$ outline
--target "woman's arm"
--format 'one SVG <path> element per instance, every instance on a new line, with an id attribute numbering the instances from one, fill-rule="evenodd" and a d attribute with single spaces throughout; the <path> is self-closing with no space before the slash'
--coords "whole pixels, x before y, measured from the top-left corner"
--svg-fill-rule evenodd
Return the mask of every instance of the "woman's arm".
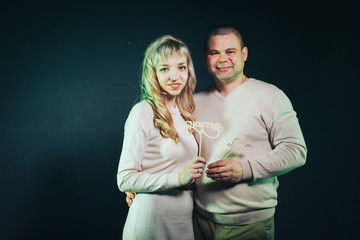
<path id="1" fill-rule="evenodd" d="M 135 105 L 131 111 L 125 124 L 124 138 L 117 175 L 117 181 L 119 189 L 123 192 L 146 192 L 163 191 L 172 188 L 179 187 L 178 177 L 177 173 L 170 174 L 158 173 L 151 173 L 151 174 L 142 172 L 142 164 L 149 139 L 151 137 L 153 125 L 153 114 L 151 106 L 148 103 L 142 102 Z"/>

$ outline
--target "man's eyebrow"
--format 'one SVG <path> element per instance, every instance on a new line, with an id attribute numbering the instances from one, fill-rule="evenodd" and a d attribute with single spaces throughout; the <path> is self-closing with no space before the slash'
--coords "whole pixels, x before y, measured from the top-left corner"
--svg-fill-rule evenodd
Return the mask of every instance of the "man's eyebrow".
<path id="1" fill-rule="evenodd" d="M 208 52 L 216 52 L 220 50 L 214 49 L 209 49 Z M 237 48 L 228 48 L 224 51 L 233 50 L 237 50 Z"/>

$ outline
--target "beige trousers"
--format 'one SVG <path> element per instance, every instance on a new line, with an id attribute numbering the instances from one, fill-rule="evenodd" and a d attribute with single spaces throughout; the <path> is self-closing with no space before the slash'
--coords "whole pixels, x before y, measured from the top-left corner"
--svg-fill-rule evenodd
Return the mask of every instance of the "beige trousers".
<path id="1" fill-rule="evenodd" d="M 246 225 L 225 225 L 217 224 L 206 218 L 194 209 L 194 231 L 196 240 L 274 240 L 274 216 L 264 221 L 259 222 Z"/>

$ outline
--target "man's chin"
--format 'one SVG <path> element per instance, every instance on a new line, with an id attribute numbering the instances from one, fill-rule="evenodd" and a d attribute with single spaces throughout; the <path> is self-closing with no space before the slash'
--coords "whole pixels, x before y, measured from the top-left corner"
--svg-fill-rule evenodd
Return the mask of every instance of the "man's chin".
<path id="1" fill-rule="evenodd" d="M 227 78 L 223 76 L 216 76 L 216 77 L 219 81 L 223 83 L 227 83 L 232 81 L 235 80 L 231 77 L 227 77 Z"/>

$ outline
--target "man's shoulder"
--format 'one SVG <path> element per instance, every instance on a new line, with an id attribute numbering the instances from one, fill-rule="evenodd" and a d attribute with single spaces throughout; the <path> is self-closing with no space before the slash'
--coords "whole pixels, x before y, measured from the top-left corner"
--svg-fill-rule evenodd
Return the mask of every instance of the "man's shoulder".
<path id="1" fill-rule="evenodd" d="M 260 102 L 272 104 L 279 101 L 281 102 L 285 101 L 285 102 L 289 101 L 289 100 L 285 93 L 279 88 L 273 84 L 259 80 L 253 79 L 251 79 L 252 83 L 248 86 L 247 93 L 252 96 L 250 97 Z"/>
<path id="2" fill-rule="evenodd" d="M 256 88 L 260 90 L 267 91 L 276 92 L 280 90 L 278 87 L 273 84 L 260 80 L 253 78 L 249 78 L 249 80 L 248 80 L 250 84 L 249 85 L 248 83 L 249 87 Z"/>
<path id="3" fill-rule="evenodd" d="M 210 85 L 199 92 L 195 93 L 194 96 L 195 101 L 203 98 L 210 97 L 213 95 L 216 90 L 216 89 L 214 85 Z"/>

